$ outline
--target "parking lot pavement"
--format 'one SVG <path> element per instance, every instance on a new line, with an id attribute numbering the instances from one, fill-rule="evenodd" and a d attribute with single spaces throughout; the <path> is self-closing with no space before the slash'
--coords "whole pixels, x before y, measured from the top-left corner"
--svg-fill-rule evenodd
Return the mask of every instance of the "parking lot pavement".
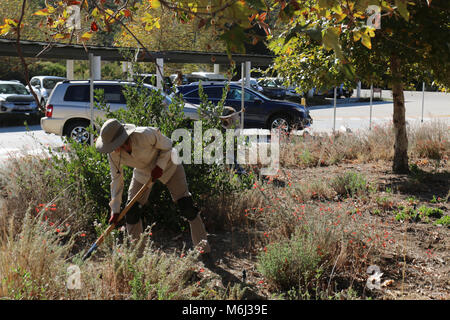
<path id="1" fill-rule="evenodd" d="M 49 147 L 55 147 L 53 148 L 64 146 L 61 137 L 51 134 L 47 134 L 41 129 L 40 125 L 34 125 L 27 128 L 25 126 L 5 127 L 0 127 L 0 164 L 4 163 L 9 159 L 14 158 L 19 156 L 43 154 Z"/>
<path id="2" fill-rule="evenodd" d="M 370 102 L 359 102 L 354 98 L 349 99 L 339 99 L 336 108 L 336 131 L 343 128 L 352 130 L 352 131 L 369 128 L 370 118 Z M 450 93 L 429 92 L 425 92 L 425 101 L 423 113 L 423 122 L 435 121 L 444 122 L 450 125 Z M 314 106 L 310 107 L 310 113 L 314 121 L 310 131 L 323 132 L 331 132 L 333 129 L 334 106 L 331 98 L 330 105 Z M 372 127 L 376 125 L 384 125 L 392 122 L 393 108 L 392 96 L 390 91 L 385 90 L 382 97 L 391 101 L 379 101 L 373 102 L 372 109 Z M 410 124 L 420 124 L 422 120 L 422 92 L 405 91 L 406 121 Z M 363 92 L 362 97 L 366 96 L 367 92 Z M 379 98 L 379 93 L 374 95 Z"/>
<path id="3" fill-rule="evenodd" d="M 64 146 L 61 137 L 51 134 L 46 134 L 38 124 L 27 127 L 19 126 L 0 127 L 0 165 L 4 164 L 8 158 L 30 154 L 42 154 L 49 147 L 55 148 Z M 370 114 L 370 107 L 368 102 L 359 102 L 355 98 L 339 99 L 336 110 L 336 131 L 354 131 L 369 128 Z M 426 92 L 423 122 L 438 121 L 450 124 L 450 93 Z M 307 130 L 311 133 L 318 132 L 332 132 L 334 110 L 331 99 L 331 105 L 327 105 L 310 107 L 310 113 L 314 121 L 312 126 Z M 422 119 L 422 92 L 405 92 L 406 119 L 409 125 L 420 124 Z M 372 128 L 376 125 L 384 125 L 392 122 L 393 106 L 392 101 L 378 101 L 373 103 L 372 114 Z M 391 99 L 390 91 L 383 91 L 383 98 Z M 362 97 L 367 96 L 367 90 L 363 90 Z"/>

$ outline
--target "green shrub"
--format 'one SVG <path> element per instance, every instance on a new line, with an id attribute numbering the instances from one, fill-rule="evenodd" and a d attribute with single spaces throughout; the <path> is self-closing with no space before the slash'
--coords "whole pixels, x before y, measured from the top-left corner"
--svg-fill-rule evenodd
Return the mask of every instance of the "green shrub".
<path id="1" fill-rule="evenodd" d="M 424 206 L 419 207 L 418 212 L 421 216 L 422 217 L 428 217 L 437 218 L 441 218 L 443 214 L 443 210 L 438 208 L 428 207 Z"/>
<path id="2" fill-rule="evenodd" d="M 437 225 L 450 226 L 450 216 L 446 215 L 447 216 L 444 216 L 434 222 L 435 225 Z"/>
<path id="3" fill-rule="evenodd" d="M 307 290 L 310 282 L 315 276 L 321 273 L 320 268 L 321 257 L 318 252 L 317 248 L 317 244 L 314 240 L 311 234 L 296 232 L 290 239 L 270 244 L 266 247 L 266 251 L 262 253 L 258 256 L 258 270 L 262 273 L 269 283 L 278 289 L 283 290 L 288 290 L 293 287 L 300 288 Z"/>
<path id="4" fill-rule="evenodd" d="M 123 91 L 127 105 L 126 109 L 111 110 L 110 106 L 105 103 L 103 92 L 99 90 L 95 92 L 96 98 L 96 107 L 104 111 L 106 118 L 115 118 L 124 123 L 131 123 L 137 126 L 145 126 L 156 127 L 166 136 L 170 138 L 174 130 L 178 128 L 188 128 L 192 126 L 189 120 L 184 119 L 183 112 L 184 101 L 179 96 L 173 95 L 171 104 L 167 106 L 162 95 L 157 90 L 149 90 L 143 85 L 142 80 L 138 79 L 135 85 L 127 85 Z M 53 154 L 53 160 L 60 171 L 67 171 L 67 180 L 61 181 L 61 185 L 74 180 L 80 180 L 87 201 L 92 201 L 95 205 L 98 212 L 105 212 L 109 211 L 110 187 L 110 169 L 106 155 L 97 152 L 93 146 L 88 146 L 71 141 L 70 152 L 66 158 Z M 207 198 L 249 187 L 252 177 L 243 178 L 243 183 L 235 183 L 234 174 L 225 166 L 221 164 L 184 164 L 189 189 L 198 205 L 203 206 Z M 168 191 L 162 184 L 157 182 L 153 187 L 148 204 L 142 211 L 146 223 L 150 224 L 155 221 L 160 225 L 173 227 L 177 231 L 186 227 L 186 223 L 176 212 L 177 208 L 174 204 Z M 199 107 L 203 132 L 209 129 L 222 129 L 219 117 L 222 113 L 224 99 L 216 105 L 206 100 L 207 98 L 200 88 L 200 94 L 202 101 Z M 126 200 L 128 187 L 133 169 L 125 168 L 124 180 L 125 184 L 122 202 L 124 204 Z M 101 127 L 105 119 L 96 119 L 96 127 Z M 202 139 L 203 147 L 210 143 Z M 227 95 L 225 89 L 223 99 Z M 193 144 L 191 150 L 195 150 Z M 178 141 L 174 141 L 175 146 Z"/>
<path id="5" fill-rule="evenodd" d="M 436 208 L 422 206 L 417 209 L 414 209 L 410 207 L 402 208 L 398 208 L 402 211 L 397 211 L 395 219 L 398 221 L 408 221 L 410 220 L 414 222 L 430 222 L 430 218 L 442 218 L 443 210 Z"/>
<path id="6" fill-rule="evenodd" d="M 337 176 L 330 182 L 331 186 L 338 195 L 343 196 L 352 196 L 365 194 L 368 190 L 368 185 L 367 181 L 365 177 L 355 172 L 346 172 Z"/>

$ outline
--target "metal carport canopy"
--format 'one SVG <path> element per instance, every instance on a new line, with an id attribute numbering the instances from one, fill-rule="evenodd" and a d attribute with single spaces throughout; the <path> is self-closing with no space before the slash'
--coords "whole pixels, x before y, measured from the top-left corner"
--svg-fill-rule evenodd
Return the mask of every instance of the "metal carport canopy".
<path id="1" fill-rule="evenodd" d="M 22 50 L 24 57 L 35 57 L 40 53 L 38 58 L 47 59 L 89 60 L 89 53 L 93 53 L 96 56 L 100 56 L 103 61 L 125 61 L 124 52 L 136 53 L 137 48 L 95 46 L 89 45 L 85 46 L 76 44 L 53 43 L 45 51 L 44 49 L 49 46 L 49 42 L 44 42 L 25 40 L 20 40 Z M 218 53 L 191 51 L 150 51 L 151 55 L 145 54 L 143 49 L 139 49 L 138 58 L 138 62 L 154 62 L 158 58 L 164 59 L 164 63 L 184 63 L 219 64 L 230 64 L 230 59 L 226 53 Z M 263 67 L 269 66 L 273 61 L 273 56 L 266 55 L 246 54 L 233 54 L 232 58 L 236 64 L 247 61 L 251 61 L 252 66 Z M 9 39 L 0 39 L 0 56 L 17 56 L 16 41 Z"/>

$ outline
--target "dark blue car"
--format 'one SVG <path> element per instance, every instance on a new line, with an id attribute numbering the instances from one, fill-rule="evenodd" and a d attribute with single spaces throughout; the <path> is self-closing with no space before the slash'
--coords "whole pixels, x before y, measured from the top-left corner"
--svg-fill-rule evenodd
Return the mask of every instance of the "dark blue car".
<path id="1" fill-rule="evenodd" d="M 244 128 L 263 128 L 267 129 L 278 128 L 282 128 L 286 130 L 293 129 L 303 129 L 313 123 L 307 109 L 303 106 L 299 104 L 287 101 L 273 100 L 249 88 L 244 88 L 245 91 L 244 98 L 245 111 L 244 116 Z M 177 86 L 177 93 L 182 95 L 185 101 L 194 104 L 200 104 L 201 100 L 199 96 L 199 88 L 198 84 L 193 84 L 189 85 Z M 230 84 L 224 105 L 233 107 L 238 112 L 241 108 L 241 99 L 242 89 L 240 85 Z M 211 85 L 203 85 L 203 91 L 207 96 L 209 101 L 215 103 L 220 101 L 222 97 L 225 84 L 213 84 Z"/>

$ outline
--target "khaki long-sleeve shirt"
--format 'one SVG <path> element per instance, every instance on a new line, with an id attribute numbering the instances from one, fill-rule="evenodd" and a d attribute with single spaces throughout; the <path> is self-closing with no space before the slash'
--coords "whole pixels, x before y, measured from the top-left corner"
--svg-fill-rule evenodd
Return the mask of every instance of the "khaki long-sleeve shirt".
<path id="1" fill-rule="evenodd" d="M 159 179 L 162 183 L 166 184 L 170 179 L 176 170 L 176 166 L 173 162 L 171 156 L 177 157 L 176 150 L 172 148 L 172 141 L 168 138 L 161 134 L 157 128 L 145 127 L 138 127 L 129 137 L 131 141 L 132 150 L 131 154 L 123 150 L 118 152 L 114 151 L 109 154 L 109 159 L 111 175 L 111 198 L 110 205 L 112 212 L 119 213 L 121 204 L 123 190 L 124 186 L 122 165 L 126 165 L 134 168 L 132 178 L 143 184 L 147 183 L 151 176 L 151 172 L 157 164 L 163 170 L 163 174 Z"/>

